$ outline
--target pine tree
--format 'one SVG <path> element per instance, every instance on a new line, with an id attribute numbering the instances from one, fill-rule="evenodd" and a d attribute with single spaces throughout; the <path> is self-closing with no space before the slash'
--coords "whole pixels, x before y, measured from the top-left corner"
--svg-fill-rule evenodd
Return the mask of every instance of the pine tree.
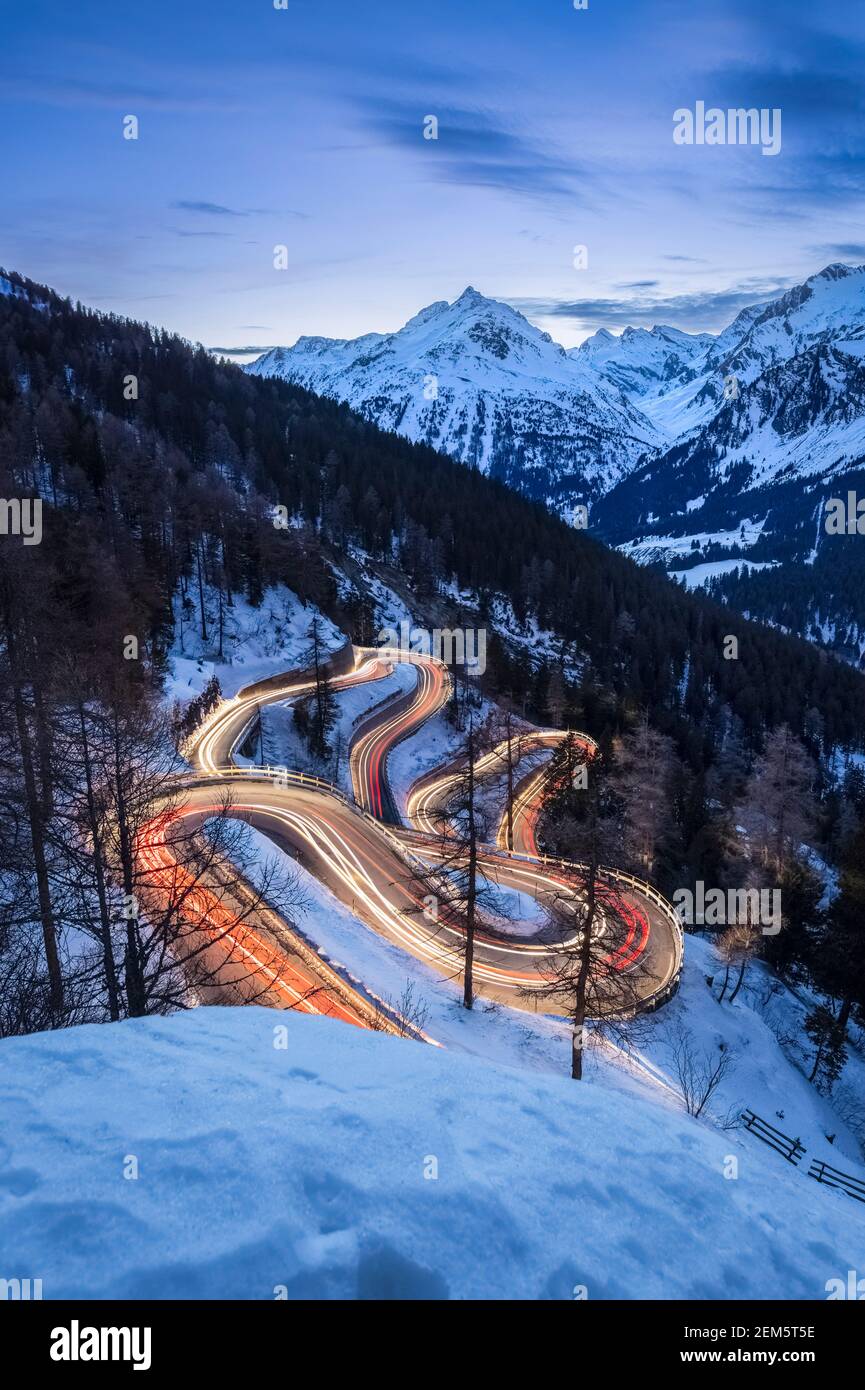
<path id="1" fill-rule="evenodd" d="M 815 1046 L 815 1055 L 809 1079 L 819 1089 L 831 1092 L 843 1069 L 847 1058 L 845 1040 L 846 1034 L 844 1025 L 826 1005 L 821 1004 L 814 1008 L 805 1019 L 804 1029 Z"/>

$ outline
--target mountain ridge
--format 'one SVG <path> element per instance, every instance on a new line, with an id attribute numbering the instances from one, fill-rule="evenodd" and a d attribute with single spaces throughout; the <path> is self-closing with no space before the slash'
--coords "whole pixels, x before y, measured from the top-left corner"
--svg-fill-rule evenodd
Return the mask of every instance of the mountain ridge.
<path id="1" fill-rule="evenodd" d="M 656 430 L 637 407 L 631 406 L 614 380 L 607 382 L 508 304 L 486 298 L 470 285 L 452 302 L 438 300 L 422 309 L 395 333 L 363 335 L 351 341 L 302 336 L 291 348 L 275 348 L 245 368 L 251 376 L 277 376 L 348 404 L 375 423 L 437 448 L 466 463 L 561 509 L 573 500 L 591 501 L 627 472 L 646 449 L 661 442 Z"/>
<path id="2" fill-rule="evenodd" d="M 688 333 L 669 324 L 625 328 L 618 336 L 603 327 L 576 348 L 567 351 L 510 305 L 486 298 L 470 285 L 453 303 L 441 299 L 421 310 L 394 334 L 370 334 L 351 341 L 301 337 L 293 348 L 277 348 L 246 368 L 252 375 L 277 375 L 347 403 L 367 418 L 477 467 L 572 520 L 577 503 L 589 506 L 591 527 L 603 541 L 670 570 L 711 560 L 810 566 L 827 539 L 813 524 L 822 499 L 845 487 L 865 458 L 865 267 L 832 262 L 799 284 L 741 309 L 720 333 Z M 860 609 L 829 612 L 830 624 L 862 627 L 857 660 L 865 653 L 865 599 Z M 791 629 L 803 636 L 813 624 L 815 603 L 800 612 Z M 754 614 L 778 622 L 777 612 Z"/>

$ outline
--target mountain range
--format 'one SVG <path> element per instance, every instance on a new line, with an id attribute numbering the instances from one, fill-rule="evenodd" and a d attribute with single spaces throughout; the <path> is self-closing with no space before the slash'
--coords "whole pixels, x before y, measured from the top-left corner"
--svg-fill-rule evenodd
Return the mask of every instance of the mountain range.
<path id="1" fill-rule="evenodd" d="M 276 347 L 245 368 L 252 375 L 280 377 L 347 403 L 378 425 L 434 447 L 563 511 L 575 501 L 593 501 L 631 471 L 646 451 L 662 442 L 657 430 L 612 378 L 597 371 L 588 356 L 572 355 L 510 306 L 487 298 L 469 286 L 452 304 L 441 300 L 420 311 L 395 334 L 372 333 L 350 341 L 302 336 L 292 348 Z"/>
<path id="2" fill-rule="evenodd" d="M 579 502 L 589 507 L 591 532 L 635 557 L 702 584 L 749 614 L 825 643 L 856 664 L 865 649 L 865 562 L 859 536 L 829 536 L 823 525 L 826 501 L 851 489 L 865 493 L 865 269 L 833 263 L 795 288 L 742 310 L 723 332 L 690 334 L 669 325 L 626 329 L 618 336 L 603 328 L 576 348 L 567 351 L 510 306 L 467 288 L 452 304 L 441 300 L 420 311 L 400 331 L 348 340 L 302 337 L 292 348 L 275 347 L 245 369 L 255 376 L 278 376 L 347 403 L 373 421 L 488 473 L 568 517 Z"/>

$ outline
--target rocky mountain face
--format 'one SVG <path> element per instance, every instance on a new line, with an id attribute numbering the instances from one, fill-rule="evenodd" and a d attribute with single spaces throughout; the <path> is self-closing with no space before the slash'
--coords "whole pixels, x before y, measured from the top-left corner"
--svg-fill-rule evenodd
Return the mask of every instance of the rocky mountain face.
<path id="1" fill-rule="evenodd" d="M 655 563 L 709 589 L 741 610 L 822 642 L 858 665 L 865 648 L 865 536 L 832 534 L 826 530 L 827 503 L 834 498 L 865 497 L 865 269 L 833 265 L 769 303 L 746 310 L 666 383 L 651 385 L 638 401 L 642 410 L 669 438 L 668 444 L 608 490 L 592 512 L 592 526 L 606 540 L 647 563 Z"/>

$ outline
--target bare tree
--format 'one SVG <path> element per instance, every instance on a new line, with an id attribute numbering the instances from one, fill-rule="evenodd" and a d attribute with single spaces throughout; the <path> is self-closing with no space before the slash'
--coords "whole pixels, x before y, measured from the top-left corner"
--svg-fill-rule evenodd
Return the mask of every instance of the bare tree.
<path id="1" fill-rule="evenodd" d="M 621 743 L 614 787 L 624 806 L 624 846 L 629 862 L 636 872 L 650 878 L 655 876 L 657 859 L 671 832 L 672 818 L 671 780 L 674 766 L 674 752 L 671 740 L 652 728 L 645 713 L 637 726 Z"/>
<path id="2" fill-rule="evenodd" d="M 737 820 L 743 824 L 749 836 L 753 857 L 766 869 L 771 869 L 779 876 L 787 861 L 798 856 L 800 845 L 813 829 L 815 817 L 814 781 L 815 767 L 805 748 L 785 725 L 767 735 L 764 754 L 757 762 L 747 783 L 743 802 L 737 812 Z"/>
<path id="3" fill-rule="evenodd" d="M 407 977 L 398 996 L 386 995 L 377 1003 L 370 1027 L 374 1031 L 387 1031 L 403 1037 L 417 1038 L 422 1037 L 428 1020 L 429 1012 L 428 1006 L 418 993 L 415 982 Z"/>
<path id="4" fill-rule="evenodd" d="M 36 598 L 40 576 L 35 566 L 4 547 L 0 559 L 0 678 L 5 727 L 12 731 L 8 746 L 11 778 L 16 786 L 13 797 L 19 804 L 18 828 L 26 829 L 28 870 L 32 872 L 38 916 L 42 937 L 42 952 L 49 983 L 50 1018 L 56 1028 L 64 1021 L 64 979 L 61 965 L 56 897 L 51 875 L 49 825 L 53 808 L 53 787 L 50 720 L 47 716 L 53 649 L 49 642 L 42 643 Z"/>
<path id="5" fill-rule="evenodd" d="M 487 732 L 487 738 L 491 745 L 491 755 L 494 765 L 504 771 L 505 789 L 505 810 L 506 848 L 511 851 L 514 846 L 514 822 L 515 772 L 526 749 L 527 741 L 524 726 L 517 716 L 511 702 L 501 701 Z"/>
<path id="6" fill-rule="evenodd" d="M 760 954 L 764 940 L 760 922 L 754 918 L 754 896 L 757 890 L 745 888 L 741 894 L 745 901 L 745 913 L 743 917 L 729 924 L 715 941 L 715 948 L 725 969 L 718 1003 L 723 1002 L 730 983 L 731 971 L 736 970 L 736 980 L 729 998 L 731 1003 L 735 1000 L 743 984 L 748 966 Z"/>
<path id="7" fill-rule="evenodd" d="M 692 1032 L 684 1025 L 680 1025 L 675 1031 L 669 1045 L 674 1073 L 686 1112 L 695 1117 L 699 1117 L 734 1065 L 734 1053 L 723 1041 L 714 1049 L 701 1048 L 695 1040 Z"/>
<path id="8" fill-rule="evenodd" d="M 481 848 L 490 839 L 491 816 L 480 800 L 478 772 L 479 763 L 490 751 L 489 730 L 476 728 L 473 711 L 468 710 L 466 731 L 460 751 L 461 760 L 458 772 L 450 782 L 448 798 L 431 813 L 436 833 L 436 845 L 431 855 L 432 867 L 426 872 L 418 871 L 417 878 L 427 897 L 433 899 L 438 930 L 456 943 L 454 948 L 462 963 L 464 1008 L 471 1009 L 474 1001 L 474 952 L 477 927 L 483 913 L 499 918 L 507 918 L 506 904 L 496 886 L 481 870 Z"/>
<path id="9" fill-rule="evenodd" d="M 548 935 L 552 951 L 538 967 L 543 983 L 531 992 L 532 997 L 541 997 L 568 1017 L 572 1027 L 571 1076 L 581 1080 L 587 1023 L 591 1020 L 597 1036 L 610 1036 L 620 1045 L 627 1045 L 643 998 L 654 982 L 648 964 L 630 961 L 621 944 L 628 938 L 633 912 L 612 879 L 600 866 L 607 826 L 607 768 L 601 759 L 592 765 L 584 792 L 581 819 L 571 818 L 566 827 L 572 852 L 580 856 L 581 863 L 560 871 L 560 889 L 548 902 Z"/>
<path id="10" fill-rule="evenodd" d="M 84 698 L 94 681 L 70 671 L 63 724 L 65 756 L 54 835 L 68 895 L 67 921 L 96 944 L 99 964 L 90 993 L 102 996 L 109 1019 L 166 1012 L 188 1004 L 192 987 L 210 1003 L 270 997 L 290 966 L 283 948 L 267 939 L 258 919 L 266 906 L 289 913 L 302 905 L 295 877 L 278 869 L 275 859 L 261 872 L 254 846 L 226 796 L 194 816 L 186 804 L 179 779 L 180 766 L 166 721 L 145 688 L 115 678 L 102 686 L 101 698 Z M 248 950 L 243 940 L 253 930 L 259 949 Z"/>

